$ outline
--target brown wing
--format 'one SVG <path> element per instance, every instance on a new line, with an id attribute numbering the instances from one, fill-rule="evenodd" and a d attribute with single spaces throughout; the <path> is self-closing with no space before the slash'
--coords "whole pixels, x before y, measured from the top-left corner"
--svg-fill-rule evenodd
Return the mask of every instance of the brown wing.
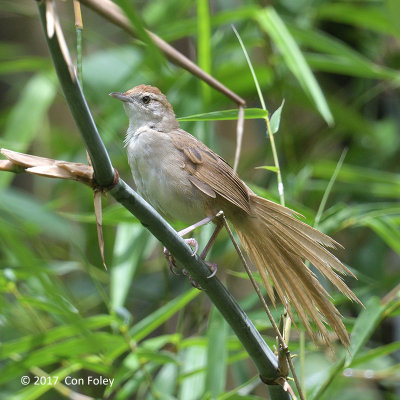
<path id="1" fill-rule="evenodd" d="M 200 190 L 212 197 L 216 197 L 213 191 L 245 211 L 250 214 L 249 197 L 249 190 L 229 165 L 219 156 L 191 135 L 183 130 L 179 129 L 171 138 L 173 145 L 184 153 L 186 161 L 184 167 L 195 179 L 188 179 Z"/>

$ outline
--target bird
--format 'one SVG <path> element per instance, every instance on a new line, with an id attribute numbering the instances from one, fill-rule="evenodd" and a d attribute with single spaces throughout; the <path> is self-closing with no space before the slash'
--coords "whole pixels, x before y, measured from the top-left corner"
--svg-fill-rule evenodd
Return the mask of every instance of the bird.
<path id="1" fill-rule="evenodd" d="M 355 276 L 330 250 L 341 246 L 335 240 L 300 220 L 301 215 L 295 211 L 257 195 L 240 179 L 238 175 L 224 159 L 192 135 L 180 128 L 173 109 L 166 97 L 157 87 L 142 84 L 124 92 L 113 92 L 109 95 L 121 101 L 130 122 L 124 140 L 130 167 L 137 192 L 165 218 L 170 221 L 179 220 L 187 224 L 214 217 L 221 211 L 232 224 L 247 255 L 258 271 L 271 302 L 275 305 L 277 296 L 287 308 L 293 320 L 293 308 L 307 331 L 314 341 L 318 340 L 312 325 L 316 327 L 323 341 L 329 345 L 331 341 L 328 326 L 334 331 L 343 345 L 348 348 L 350 339 L 340 313 L 330 300 L 330 295 L 318 280 L 316 275 L 305 263 L 306 259 L 341 292 L 351 300 L 362 303 L 344 281 L 343 275 Z"/>

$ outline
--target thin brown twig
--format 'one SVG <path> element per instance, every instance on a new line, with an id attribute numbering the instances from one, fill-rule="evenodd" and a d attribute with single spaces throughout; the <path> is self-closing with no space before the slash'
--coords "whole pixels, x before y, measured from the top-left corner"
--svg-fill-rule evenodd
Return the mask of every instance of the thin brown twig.
<path id="1" fill-rule="evenodd" d="M 243 105 L 239 105 L 238 109 L 237 130 L 237 138 L 235 154 L 234 164 L 233 168 L 236 173 L 238 165 L 239 162 L 242 144 L 243 135 L 244 121 L 244 109 Z"/>
<path id="2" fill-rule="evenodd" d="M 233 244 L 243 264 L 245 269 L 256 292 L 265 310 L 273 328 L 278 338 L 281 347 L 281 351 L 285 354 L 290 369 L 301 400 L 305 400 L 295 369 L 293 364 L 291 355 L 288 347 L 286 344 L 284 339 L 275 322 L 264 297 L 261 292 L 259 287 L 256 282 L 248 264 L 238 244 L 235 239 L 227 221 L 223 213 L 221 212 L 224 225 Z M 285 381 L 283 382 L 276 381 L 284 387 L 286 380 L 284 376 Z"/>
<path id="3" fill-rule="evenodd" d="M 189 59 L 151 31 L 145 30 L 151 39 L 155 44 L 171 61 L 180 66 L 207 83 L 212 87 L 225 95 L 236 103 L 245 106 L 245 100 L 203 70 Z M 109 0 L 81 0 L 81 3 L 85 5 L 98 13 L 133 36 L 135 35 L 132 25 L 119 6 Z"/>

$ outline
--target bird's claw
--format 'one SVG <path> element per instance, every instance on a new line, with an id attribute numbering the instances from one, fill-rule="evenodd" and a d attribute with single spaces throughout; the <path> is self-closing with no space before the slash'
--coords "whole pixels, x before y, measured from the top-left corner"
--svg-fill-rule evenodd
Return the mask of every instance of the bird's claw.
<path id="1" fill-rule="evenodd" d="M 189 280 L 192 286 L 197 289 L 201 291 L 204 290 L 193 278 L 188 272 L 186 269 L 183 269 L 182 271 L 183 275 L 187 277 Z"/>
<path id="2" fill-rule="evenodd" d="M 197 240 L 193 238 L 184 239 L 184 241 L 192 247 L 194 248 L 194 250 L 192 256 L 195 256 L 197 254 L 199 247 Z"/>
<path id="3" fill-rule="evenodd" d="M 179 273 L 177 271 L 176 265 L 176 261 L 174 257 L 169 251 L 166 247 L 164 247 L 163 252 L 168 264 L 170 271 L 175 275 L 179 275 Z"/>
<path id="4" fill-rule="evenodd" d="M 165 246 L 163 251 L 167 261 L 170 271 L 175 275 L 179 275 L 179 274 L 174 256 L 173 256 Z M 186 269 L 182 269 L 182 274 L 188 277 L 189 280 L 193 287 L 197 288 L 199 290 L 204 290 L 193 278 Z M 194 248 L 193 256 L 197 254 L 199 247 L 197 240 L 193 238 L 187 238 L 189 239 L 184 239 L 187 244 Z M 211 274 L 206 279 L 210 279 L 216 275 L 218 269 L 217 264 L 205 261 L 206 265 L 210 268 Z"/>
<path id="5" fill-rule="evenodd" d="M 189 280 L 192 286 L 199 290 L 204 290 L 194 279 L 188 272 L 186 269 L 183 269 L 182 271 L 183 275 L 187 277 Z M 206 278 L 209 279 L 216 275 L 217 269 L 218 269 L 217 264 L 209 262 L 205 262 L 211 271 L 212 273 Z"/>
<path id="6" fill-rule="evenodd" d="M 176 261 L 174 257 L 165 246 L 163 252 L 167 260 L 168 265 L 170 270 L 174 275 L 178 275 Z M 193 238 L 189 238 L 187 239 L 182 239 L 189 245 L 194 248 L 193 255 L 192 253 L 193 256 L 197 254 L 199 247 L 197 240 Z"/>
<path id="7" fill-rule="evenodd" d="M 211 272 L 211 274 L 206 278 L 209 279 L 210 279 L 216 275 L 218 268 L 217 264 L 205 261 L 205 263 L 209 268 Z"/>

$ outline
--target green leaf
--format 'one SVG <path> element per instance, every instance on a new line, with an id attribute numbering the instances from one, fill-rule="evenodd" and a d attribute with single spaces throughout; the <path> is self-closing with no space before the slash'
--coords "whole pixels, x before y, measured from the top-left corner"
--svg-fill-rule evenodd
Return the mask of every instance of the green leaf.
<path id="1" fill-rule="evenodd" d="M 203 396 L 200 395 L 204 392 L 205 374 L 205 370 L 207 349 L 203 346 L 193 346 L 184 350 L 182 356 L 182 362 L 183 364 L 180 373 L 181 384 L 178 397 L 179 400 L 197 400 Z"/>
<path id="2" fill-rule="evenodd" d="M 361 77 L 376 79 L 381 79 L 400 82 L 400 75 L 397 71 L 375 65 L 375 64 L 366 62 L 362 64 L 361 63 L 357 63 L 345 57 L 319 54 L 312 54 L 306 53 L 305 57 L 309 65 L 315 70 L 339 74 Z"/>
<path id="3" fill-rule="evenodd" d="M 299 44 L 307 47 L 312 50 L 315 50 L 326 54 L 306 53 L 305 56 L 309 64 L 314 68 L 321 70 L 335 73 L 339 73 L 370 78 L 390 80 L 399 79 L 400 75 L 398 71 L 377 64 L 373 62 L 366 57 L 335 37 L 331 36 L 326 33 L 308 29 L 302 29 L 294 25 L 289 25 L 290 31 Z"/>
<path id="4" fill-rule="evenodd" d="M 114 348 L 124 345 L 126 349 L 128 345 L 123 337 L 103 332 L 98 332 L 90 333 L 87 336 L 68 339 L 47 346 L 43 346 L 29 354 L 24 356 L 20 361 L 12 362 L 3 367 L 0 377 L 0 383 L 4 383 L 21 375 L 33 367 L 42 367 L 62 361 L 60 360 L 75 358 L 79 359 L 92 353 L 106 354 Z"/>
<path id="5" fill-rule="evenodd" d="M 232 28 L 239 42 L 245 57 L 252 76 L 257 92 L 261 106 L 263 110 L 267 110 L 259 82 L 252 63 L 242 39 L 239 33 L 233 25 Z"/>
<path id="6" fill-rule="evenodd" d="M 215 398 L 224 391 L 226 379 L 227 367 L 227 337 L 228 327 L 227 323 L 217 309 L 213 307 L 209 320 L 208 333 L 207 364 L 205 389 L 206 393 L 210 394 L 211 398 Z"/>
<path id="7" fill-rule="evenodd" d="M 324 380 L 320 380 L 318 385 L 315 389 L 310 397 L 310 400 L 317 400 L 321 399 L 323 394 L 332 383 L 332 382 L 345 368 L 349 366 L 373 333 L 375 329 L 381 321 L 384 312 L 386 308 L 381 302 L 379 298 L 374 296 L 369 299 L 365 305 L 365 309 L 360 314 L 356 320 L 351 335 L 351 344 L 349 349 L 349 353 L 345 354 L 334 364 L 330 368 L 327 376 Z"/>
<path id="8" fill-rule="evenodd" d="M 131 2 L 127 0 L 116 0 L 116 3 L 119 5 L 130 21 L 133 27 L 138 38 L 142 40 L 146 44 L 150 54 L 152 60 L 156 65 L 160 66 L 165 63 L 165 58 L 163 54 L 151 38 L 142 21 L 140 16 Z"/>
<path id="9" fill-rule="evenodd" d="M 366 304 L 364 309 L 357 318 L 352 331 L 351 338 L 351 343 L 349 353 L 346 357 L 345 365 L 346 367 L 350 365 L 353 359 L 358 353 L 374 331 L 380 322 L 385 308 L 381 303 L 380 299 L 374 296 L 370 298 Z"/>
<path id="10" fill-rule="evenodd" d="M 279 170 L 279 168 L 275 166 L 261 166 L 254 168 L 257 169 L 263 169 L 268 170 L 274 172 L 278 172 Z"/>
<path id="11" fill-rule="evenodd" d="M 8 117 L 4 131 L 0 141 L 0 147 L 3 147 L 1 143 L 12 143 L 12 150 L 22 152 L 26 151 L 37 133 L 43 128 L 43 121 L 46 117 L 48 109 L 53 101 L 56 94 L 57 85 L 53 73 L 50 77 L 43 74 L 37 74 L 31 78 L 24 88 L 17 102 Z M 6 174 L 2 173 L 0 176 L 0 188 L 5 186 L 13 179 L 13 174 Z"/>
<path id="12" fill-rule="evenodd" d="M 71 241 L 71 240 L 78 244 L 80 236 L 80 231 L 74 226 L 63 218 L 51 211 L 46 209 L 42 204 L 25 192 L 13 189 L 5 191 L 0 191 L 0 211 L 9 217 L 13 217 L 27 233 L 36 234 L 40 233 L 45 234 L 50 237 Z M 4 175 L 3 173 L 0 177 Z"/>
<path id="13" fill-rule="evenodd" d="M 155 390 L 160 397 L 150 396 L 146 400 L 158 400 L 156 399 L 165 400 L 176 400 L 176 397 L 172 395 L 176 392 L 176 389 L 178 369 L 177 365 L 171 363 L 163 366 L 157 374 L 153 386 Z"/>
<path id="14" fill-rule="evenodd" d="M 130 223 L 131 227 L 139 223 L 120 203 L 116 203 L 104 207 L 103 212 L 103 226 L 110 225 L 114 226 L 120 223 Z M 96 224 L 96 219 L 94 212 L 82 213 L 74 213 L 61 211 L 57 213 L 64 217 L 73 221 L 80 222 Z"/>
<path id="15" fill-rule="evenodd" d="M 193 289 L 172 300 L 168 303 L 143 319 L 134 325 L 130 331 L 132 338 L 137 341 L 141 340 L 161 325 L 194 298 L 198 296 L 200 292 L 196 289 Z"/>
<path id="16" fill-rule="evenodd" d="M 255 382 L 259 380 L 259 376 L 256 376 L 249 379 L 245 382 L 228 392 L 226 392 L 222 394 L 218 397 L 218 400 L 241 400 L 239 399 L 257 400 L 261 398 L 254 396 L 239 395 L 238 392 L 243 391 L 247 393 L 253 389 L 255 385 Z"/>
<path id="17" fill-rule="evenodd" d="M 201 114 L 197 114 L 189 116 L 183 117 L 178 118 L 179 121 L 205 121 L 228 120 L 237 120 L 238 114 L 238 110 L 234 109 L 232 110 L 228 110 L 218 111 Z M 264 119 L 268 117 L 268 111 L 262 109 L 256 108 L 249 108 L 245 110 L 245 119 Z"/>
<path id="18" fill-rule="evenodd" d="M 343 151 L 334 171 L 325 190 L 319 207 L 314 221 L 314 227 L 317 228 L 319 224 L 320 220 L 325 209 L 326 204 L 329 196 L 332 190 L 334 184 L 336 180 L 338 174 L 343 164 L 345 157 L 347 153 L 347 149 L 343 150 Z"/>
<path id="19" fill-rule="evenodd" d="M 155 350 L 149 350 L 141 348 L 140 347 L 137 351 L 137 355 L 141 360 L 141 362 L 146 362 L 151 361 L 155 362 L 160 365 L 165 364 L 171 363 L 175 364 L 179 364 L 179 362 L 177 358 L 177 356 L 172 353 L 167 351 Z"/>
<path id="20" fill-rule="evenodd" d="M 272 115 L 270 119 L 270 125 L 272 133 L 275 134 L 279 129 L 281 117 L 282 110 L 285 102 L 284 98 L 280 106 Z"/>
<path id="21" fill-rule="evenodd" d="M 320 400 L 323 394 L 327 389 L 332 382 L 343 370 L 345 359 L 344 355 L 329 368 L 328 374 L 324 380 L 319 379 L 318 384 L 312 393 L 309 397 L 310 400 Z"/>
<path id="22" fill-rule="evenodd" d="M 393 29 L 389 19 L 381 2 L 378 2 L 381 4 L 364 4 L 361 6 L 358 4 L 347 4 L 343 2 L 337 3 L 326 3 L 316 8 L 316 17 L 320 19 L 330 20 L 336 22 L 349 24 L 359 28 L 361 27 L 367 29 L 380 33 L 389 34 L 397 34 L 396 30 Z"/>
<path id="23" fill-rule="evenodd" d="M 378 358 L 386 356 L 395 352 L 400 349 L 400 341 L 392 343 L 370 350 L 361 354 L 356 357 L 354 357 L 349 367 L 353 368 L 360 365 L 368 363 Z"/>
<path id="24" fill-rule="evenodd" d="M 157 30 L 160 36 L 169 42 L 185 37 L 193 35 L 196 33 L 196 20 L 193 18 L 187 18 L 174 21 L 173 26 L 164 19 L 161 21 L 161 25 Z M 214 27 L 226 26 L 235 22 L 245 20 L 248 18 L 252 18 L 259 10 L 258 6 L 251 5 L 247 5 L 239 8 L 223 10 L 211 16 L 211 26 Z"/>
<path id="25" fill-rule="evenodd" d="M 386 217 L 376 218 L 378 217 L 367 217 L 363 219 L 357 224 L 370 227 L 376 233 L 394 250 L 400 255 L 400 234 L 399 223 L 394 221 L 392 218 Z"/>
<path id="26" fill-rule="evenodd" d="M 113 265 L 111 269 L 111 283 L 110 287 L 111 295 L 111 308 L 115 309 L 123 306 L 132 283 L 133 277 L 143 257 L 143 255 L 149 245 L 153 245 L 154 241 L 148 231 L 143 229 L 141 225 L 135 224 L 122 223 L 118 225 L 116 234 L 113 258 Z"/>
<path id="27" fill-rule="evenodd" d="M 26 72 L 39 71 L 49 69 L 51 65 L 48 59 L 37 57 L 25 57 L 27 58 L 19 59 L 8 60 L 6 61 L 2 60 L 0 64 L 0 75 L 13 74 L 21 72 Z"/>
<path id="28" fill-rule="evenodd" d="M 32 296 L 20 296 L 19 300 L 20 300 L 23 305 L 32 307 L 38 310 L 42 310 L 50 314 L 63 315 L 66 313 L 66 307 L 69 313 L 70 312 L 78 314 L 78 310 L 69 302 L 63 297 L 59 296 L 58 302 L 54 302 L 52 298 L 36 298 Z"/>
<path id="29" fill-rule="evenodd" d="M 199 67 L 207 73 L 211 73 L 211 36 L 210 19 L 209 0 L 197 0 L 197 40 L 198 62 Z M 206 104 L 209 102 L 211 95 L 211 88 L 208 84 L 201 80 L 203 99 Z"/>
<path id="30" fill-rule="evenodd" d="M 326 100 L 322 91 L 298 46 L 280 17 L 272 7 L 268 7 L 261 12 L 257 14 L 256 18 L 262 29 L 270 35 L 273 41 L 281 53 L 284 60 L 287 66 L 298 80 L 303 90 L 311 99 L 322 116 L 329 125 L 333 124 L 334 120 Z"/>
<path id="31" fill-rule="evenodd" d="M 399 25 L 400 15 L 400 2 L 397 0 L 386 0 L 385 4 L 386 8 L 386 13 L 391 24 L 392 29 L 394 34 L 394 31 L 399 39 L 400 35 L 400 29 Z"/>
<path id="32" fill-rule="evenodd" d="M 97 315 L 99 316 L 90 317 L 82 320 L 82 326 L 80 327 L 74 324 L 56 327 L 42 334 L 36 335 L 28 335 L 16 340 L 14 340 L 7 342 L 3 342 L 1 346 L 0 359 L 5 359 L 13 354 L 29 352 L 38 347 L 49 345 L 61 339 L 67 338 L 78 334 L 83 330 L 93 330 L 112 325 L 110 324 L 115 321 L 115 318 L 109 315 Z"/>
<path id="33" fill-rule="evenodd" d="M 360 193 L 368 193 L 369 196 L 385 197 L 398 199 L 400 196 L 400 182 L 399 175 L 394 173 L 371 168 L 361 167 L 347 164 L 343 164 L 337 177 L 337 183 L 345 183 L 347 184 L 341 188 L 347 193 L 351 192 Z M 332 175 L 332 171 L 336 169 L 336 164 L 330 161 L 321 161 L 314 164 L 313 171 L 313 175 L 319 178 L 330 179 Z M 340 185 L 336 184 L 336 190 L 340 189 Z"/>

